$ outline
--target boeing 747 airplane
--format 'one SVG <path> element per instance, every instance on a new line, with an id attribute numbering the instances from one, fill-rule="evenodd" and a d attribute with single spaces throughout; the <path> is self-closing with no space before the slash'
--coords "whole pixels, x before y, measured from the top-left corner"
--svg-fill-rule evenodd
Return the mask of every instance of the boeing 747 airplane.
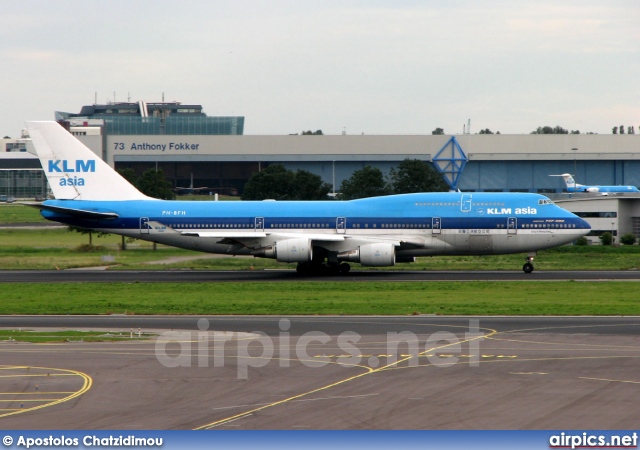
<path id="1" fill-rule="evenodd" d="M 303 274 L 321 272 L 345 273 L 350 270 L 349 261 L 364 266 L 392 266 L 399 262 L 413 262 L 416 256 L 528 253 L 522 270 L 528 273 L 533 271 L 532 259 L 536 251 L 567 244 L 588 233 L 591 228 L 586 221 L 561 208 L 542 195 L 523 193 L 424 193 L 395 195 L 347 201 L 167 201 L 150 198 L 140 192 L 56 122 L 28 122 L 28 130 L 55 198 L 36 205 L 46 219 L 67 224 L 193 250 L 229 255 L 251 255 L 289 263 L 297 263 L 297 271 Z"/>
<path id="2" fill-rule="evenodd" d="M 640 190 L 635 186 L 612 186 L 590 185 L 585 185 L 577 184 L 574 179 L 569 173 L 558 175 L 549 175 L 552 176 L 563 177 L 567 187 L 567 191 L 571 193 L 579 192 L 594 193 L 640 193 Z"/>

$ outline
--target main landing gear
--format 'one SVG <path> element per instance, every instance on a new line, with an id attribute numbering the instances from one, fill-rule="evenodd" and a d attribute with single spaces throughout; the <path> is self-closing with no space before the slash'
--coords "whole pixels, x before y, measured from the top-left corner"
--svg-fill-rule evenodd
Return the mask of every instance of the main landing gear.
<path id="1" fill-rule="evenodd" d="M 302 262 L 297 264 L 296 270 L 298 274 L 307 276 L 347 274 L 350 271 L 351 267 L 348 263 L 323 263 L 317 264 L 306 262 Z"/>
<path id="2" fill-rule="evenodd" d="M 526 257 L 526 261 L 527 261 L 523 266 L 523 271 L 528 274 L 529 273 L 533 272 L 534 268 L 532 262 L 534 258 L 534 256 L 533 255 L 529 255 Z"/>

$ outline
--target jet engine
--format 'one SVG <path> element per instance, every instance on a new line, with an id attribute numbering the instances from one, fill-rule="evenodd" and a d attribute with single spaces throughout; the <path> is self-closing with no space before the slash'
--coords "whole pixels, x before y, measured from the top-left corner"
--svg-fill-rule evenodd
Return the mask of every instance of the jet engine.
<path id="1" fill-rule="evenodd" d="M 343 260 L 357 262 L 364 266 L 394 266 L 396 261 L 395 246 L 390 243 L 376 243 L 363 245 L 355 249 L 344 252 L 338 253 L 338 259 Z"/>
<path id="2" fill-rule="evenodd" d="M 308 238 L 299 238 L 297 239 L 290 239 L 278 241 L 274 245 L 256 250 L 252 254 L 259 257 L 272 258 L 278 259 L 276 261 L 289 263 L 296 262 L 308 262 L 312 260 L 313 252 L 312 240 Z"/>

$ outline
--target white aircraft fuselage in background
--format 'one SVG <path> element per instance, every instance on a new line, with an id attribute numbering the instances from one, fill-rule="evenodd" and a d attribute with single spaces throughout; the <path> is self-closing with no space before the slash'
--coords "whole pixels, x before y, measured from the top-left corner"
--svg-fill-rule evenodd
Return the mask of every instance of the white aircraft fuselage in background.
<path id="1" fill-rule="evenodd" d="M 572 193 L 576 192 L 597 193 L 640 193 L 640 190 L 635 186 L 627 186 L 621 185 L 617 186 L 613 185 L 582 185 L 576 183 L 572 175 L 566 173 L 561 175 L 549 175 L 552 176 L 558 176 L 563 177 L 568 192 Z"/>

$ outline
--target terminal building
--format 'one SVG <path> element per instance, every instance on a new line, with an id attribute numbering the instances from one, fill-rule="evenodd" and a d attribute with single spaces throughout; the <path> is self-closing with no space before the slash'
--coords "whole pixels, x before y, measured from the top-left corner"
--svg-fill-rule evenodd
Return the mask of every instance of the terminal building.
<path id="1" fill-rule="evenodd" d="M 498 134 L 418 135 L 246 135 L 244 117 L 212 117 L 205 114 L 201 105 L 184 105 L 178 102 L 147 103 L 143 101 L 84 106 L 79 113 L 56 112 L 55 117 L 100 157 L 117 169 L 130 168 L 140 174 L 150 168 L 160 169 L 175 188 L 206 187 L 205 193 L 241 193 L 244 185 L 252 174 L 271 164 L 281 164 L 292 170 L 303 169 L 319 175 L 338 192 L 343 180 L 350 178 L 354 171 L 367 166 L 377 167 L 385 173 L 407 158 L 434 163 L 444 174 L 453 188 L 470 192 L 534 192 L 546 194 L 568 210 L 577 212 L 592 223 L 594 237 L 605 231 L 614 232 L 614 236 L 631 232 L 640 238 L 640 198 L 631 194 L 603 196 L 596 194 L 568 194 L 562 178 L 548 176 L 555 174 L 572 173 L 579 184 L 640 186 L 640 134 L 605 135 L 589 134 L 518 135 Z M 46 184 L 38 160 L 29 155 L 30 142 L 26 137 L 21 140 L 4 139 L 0 148 L 0 194 L 22 198 L 45 196 Z"/>

